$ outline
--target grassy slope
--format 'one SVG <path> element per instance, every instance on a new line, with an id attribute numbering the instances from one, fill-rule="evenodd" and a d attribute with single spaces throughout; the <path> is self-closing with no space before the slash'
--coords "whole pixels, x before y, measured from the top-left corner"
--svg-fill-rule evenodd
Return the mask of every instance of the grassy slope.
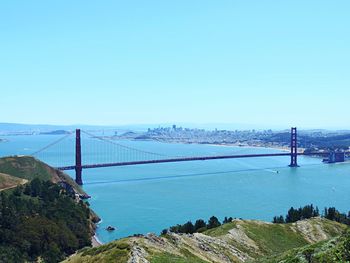
<path id="1" fill-rule="evenodd" d="M 203 261 L 205 260 L 199 258 L 194 255 L 186 253 L 183 253 L 185 254 L 181 256 L 175 255 L 168 253 L 159 253 L 153 255 L 150 261 L 152 263 L 207 263 L 207 261 Z"/>
<path id="2" fill-rule="evenodd" d="M 183 263 L 187 262 L 192 263 L 215 262 L 242 262 L 232 251 L 230 245 L 238 249 L 250 258 L 250 262 L 254 262 L 254 259 L 259 259 L 259 262 L 277 262 L 270 258 L 281 253 L 286 253 L 292 249 L 308 246 L 312 243 L 305 234 L 309 234 L 316 237 L 320 232 L 328 238 L 333 238 L 340 235 L 348 228 L 346 226 L 325 219 L 315 218 L 316 219 L 305 220 L 309 227 L 308 232 L 303 230 L 298 230 L 296 224 L 272 224 L 255 221 L 250 221 L 238 220 L 204 232 L 204 235 L 199 234 L 194 236 L 190 235 L 166 235 L 162 237 L 133 237 L 109 243 L 98 248 L 88 249 L 83 251 L 66 261 L 71 263 L 96 262 L 127 262 L 131 255 L 131 251 L 143 249 L 145 251 L 139 253 L 152 263 Z M 228 231 L 239 229 L 243 231 L 249 241 L 253 243 L 253 246 L 246 245 L 243 241 L 238 238 L 234 239 Z M 226 256 L 221 259 L 216 256 L 221 254 Z M 205 243 L 206 238 L 210 239 L 209 243 Z M 201 245 L 205 245 L 206 249 L 202 249 Z M 202 240 L 198 244 L 198 239 Z M 318 227 L 313 228 L 314 225 Z"/>
<path id="3" fill-rule="evenodd" d="M 99 247 L 83 249 L 73 256 L 65 260 L 64 263 L 93 263 L 97 262 L 102 263 L 112 263 L 116 262 L 121 263 L 127 263 L 130 258 L 131 248 L 131 242 L 129 238 L 120 240 L 114 241 Z M 175 255 L 167 252 L 153 253 L 150 251 L 152 255 L 151 258 L 148 258 L 149 262 L 154 263 L 207 263 L 207 261 L 202 260 L 199 258 L 184 250 L 182 255 Z"/>
<path id="4" fill-rule="evenodd" d="M 5 157 L 0 159 L 0 172 L 14 176 L 20 178 L 31 180 L 37 177 L 43 180 L 50 180 L 52 176 L 44 163 L 37 161 L 32 157 Z"/>
<path id="5" fill-rule="evenodd" d="M 129 257 L 130 250 L 131 248 L 128 242 L 124 242 L 124 240 L 120 240 L 112 242 L 105 245 L 98 247 L 88 249 L 84 249 L 74 256 L 69 258 L 65 262 L 74 263 L 83 262 L 87 263 L 104 262 L 127 262 Z"/>
<path id="6" fill-rule="evenodd" d="M 255 244 L 259 248 L 260 252 L 253 250 L 249 247 L 243 246 L 236 240 L 232 240 L 232 244 L 239 248 L 241 250 L 249 255 L 254 258 L 260 255 L 269 255 L 278 253 L 294 248 L 303 246 L 309 244 L 303 237 L 300 233 L 293 231 L 290 224 L 259 224 L 253 221 L 241 221 L 240 224 L 243 228 L 245 233 Z M 207 234 L 214 236 L 223 231 L 221 228 L 210 231 L 207 231 L 206 235 Z M 234 227 L 235 223 L 230 223 L 225 226 L 226 233 L 230 230 L 229 228 L 231 225 L 233 229 Z"/>
<path id="7" fill-rule="evenodd" d="M 0 173 L 0 191 L 8 189 L 15 187 L 20 184 L 23 184 L 28 181 L 27 180 L 16 177 L 6 174 Z"/>
<path id="8" fill-rule="evenodd" d="M 64 263 L 78 263 L 85 262 L 83 263 L 108 262 L 117 262 L 119 263 L 128 262 L 130 255 L 131 248 L 130 241 L 128 238 L 120 240 L 114 241 L 102 246 L 89 249 L 85 249 L 81 250 L 78 254 L 73 257 L 68 258 Z M 164 262 L 173 263 L 206 263 L 206 261 L 201 260 L 193 255 L 183 250 L 183 256 L 174 255 L 167 253 L 157 253 L 153 254 L 150 260 L 151 263 L 166 263 Z"/>
<path id="9" fill-rule="evenodd" d="M 307 232 L 300 230 L 295 223 L 291 224 L 265 224 L 258 221 L 236 221 L 221 226 L 215 229 L 208 230 L 203 234 L 219 237 L 225 235 L 232 229 L 237 228 L 238 224 L 250 240 L 252 240 L 259 249 L 259 251 L 254 250 L 246 246 L 241 244 L 235 240 L 231 240 L 231 243 L 242 251 L 248 254 L 253 258 L 257 258 L 262 256 L 278 254 L 291 249 L 300 247 L 311 244 L 308 236 L 315 236 L 316 240 L 318 235 L 320 237 L 320 228 L 322 229 L 322 233 L 326 235 L 328 239 L 339 235 L 347 229 L 347 226 L 321 218 L 315 218 L 310 220 L 300 221 L 299 225 L 308 222 L 310 230 Z"/>
<path id="10" fill-rule="evenodd" d="M 273 263 L 277 262 L 286 263 L 306 263 L 310 262 L 327 263 L 346 262 L 350 262 L 350 231 L 340 236 L 331 239 L 326 241 L 318 242 L 318 243 L 291 250 L 276 256 L 257 261 L 257 263 L 261 262 L 268 263 Z"/>
<path id="11" fill-rule="evenodd" d="M 29 181 L 35 178 L 38 178 L 44 180 L 50 180 L 55 183 L 60 181 L 64 181 L 73 186 L 76 191 L 84 195 L 84 191 L 67 175 L 62 172 L 57 170 L 38 160 L 32 157 L 28 156 L 14 156 L 12 157 L 8 157 L 0 158 L 0 173 L 7 174 L 19 178 L 25 179 Z"/>

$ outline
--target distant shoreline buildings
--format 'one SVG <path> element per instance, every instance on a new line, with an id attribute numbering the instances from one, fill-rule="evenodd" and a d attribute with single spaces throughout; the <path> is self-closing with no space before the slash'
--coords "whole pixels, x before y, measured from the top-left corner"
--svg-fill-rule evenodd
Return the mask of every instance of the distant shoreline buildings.
<path id="1" fill-rule="evenodd" d="M 216 129 L 212 130 L 208 130 L 196 128 L 189 128 L 177 127 L 175 124 L 169 127 L 148 128 L 146 132 L 142 133 L 131 132 L 127 132 L 118 136 L 114 135 L 114 139 L 152 140 L 157 141 L 173 143 L 204 144 L 228 145 L 241 146 L 265 147 L 289 149 L 290 145 L 290 134 L 289 130 L 282 131 L 262 130 L 220 130 Z M 301 131 L 298 136 L 298 146 L 302 151 L 306 150 L 319 151 L 326 150 L 339 151 L 348 150 L 350 145 L 350 132 L 344 132 L 310 131 Z"/>

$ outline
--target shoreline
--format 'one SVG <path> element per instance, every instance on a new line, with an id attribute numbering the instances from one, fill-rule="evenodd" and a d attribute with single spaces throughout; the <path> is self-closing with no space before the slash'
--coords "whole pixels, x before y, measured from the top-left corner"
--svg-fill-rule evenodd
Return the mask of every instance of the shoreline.
<path id="1" fill-rule="evenodd" d="M 94 235 L 91 237 L 91 241 L 92 247 L 98 247 L 104 244 L 98 237 L 97 233 L 97 229 L 99 224 L 102 223 L 102 219 L 100 217 L 100 220 L 96 223 L 95 224 L 94 233 L 93 231 Z"/>
<path id="2" fill-rule="evenodd" d="M 178 144 L 189 145 L 193 144 L 198 145 L 219 146 L 224 147 L 230 147 L 251 148 L 264 148 L 269 149 L 280 150 L 288 152 L 290 151 L 290 147 L 288 146 L 268 145 L 255 144 L 249 145 L 238 143 L 204 143 L 196 142 L 176 141 L 159 140 L 151 139 L 145 139 L 143 140 L 139 139 L 135 139 L 129 138 L 131 139 L 124 139 L 126 140 L 152 142 L 157 142 L 171 144 Z M 298 153 L 302 153 L 304 152 L 306 148 L 298 147 Z"/>
<path id="3" fill-rule="evenodd" d="M 247 145 L 229 144 L 205 144 L 208 145 L 218 146 L 225 147 L 232 147 L 249 148 L 261 148 L 277 150 L 281 150 L 286 152 L 290 152 L 290 147 L 284 146 L 274 146 L 256 145 Z M 305 148 L 298 148 L 298 153 L 303 153 L 305 150 Z"/>
<path id="4" fill-rule="evenodd" d="M 99 240 L 99 239 L 96 233 L 96 231 L 92 237 L 91 236 L 91 241 L 92 247 L 98 247 L 104 244 Z"/>
<path id="5" fill-rule="evenodd" d="M 290 151 L 290 149 L 289 147 L 279 146 L 273 146 L 255 145 L 250 145 L 232 144 L 203 144 L 205 145 L 209 145 L 223 147 L 228 147 L 251 148 L 264 148 L 269 149 L 280 150 L 288 152 Z M 300 150 L 304 150 L 305 149 L 299 148 Z"/>

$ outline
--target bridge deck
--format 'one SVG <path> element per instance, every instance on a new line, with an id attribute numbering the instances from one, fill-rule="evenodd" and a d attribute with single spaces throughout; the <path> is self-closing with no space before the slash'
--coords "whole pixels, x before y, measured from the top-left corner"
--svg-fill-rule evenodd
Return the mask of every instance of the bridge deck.
<path id="1" fill-rule="evenodd" d="M 145 164 L 168 163 L 176 162 L 199 161 L 209 160 L 226 159 L 250 158 L 261 157 L 268 157 L 285 156 L 289 156 L 292 154 L 286 152 L 282 153 L 258 154 L 233 155 L 212 156 L 190 157 L 173 158 L 157 160 L 132 161 L 128 162 L 105 163 L 101 164 L 90 164 L 82 165 L 81 168 L 85 169 L 106 167 L 123 166 L 138 165 Z M 329 155 L 329 152 L 325 152 L 321 153 L 312 152 L 310 153 L 298 153 L 298 155 L 325 155 L 325 156 Z M 57 167 L 57 169 L 62 170 L 74 170 L 76 166 L 66 166 L 62 167 Z M 346 154 L 350 154 L 350 153 L 346 152 Z"/>

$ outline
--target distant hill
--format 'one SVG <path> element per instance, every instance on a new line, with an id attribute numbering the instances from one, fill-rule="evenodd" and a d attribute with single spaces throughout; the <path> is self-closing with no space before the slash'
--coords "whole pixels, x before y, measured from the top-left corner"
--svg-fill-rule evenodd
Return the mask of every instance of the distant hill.
<path id="1" fill-rule="evenodd" d="M 111 129 L 114 130 L 117 128 L 109 126 L 86 125 L 45 125 L 37 124 L 39 125 L 32 124 L 28 124 L 6 123 L 0 123 L 0 135 L 11 135 L 32 134 L 49 133 L 57 131 L 73 131 L 78 128 L 86 130 L 107 130 Z"/>
<path id="2" fill-rule="evenodd" d="M 347 149 L 350 145 L 350 132 L 343 134 L 335 134 L 331 133 L 323 134 L 313 134 L 302 132 L 298 133 L 298 146 L 304 148 L 331 148 L 329 149 L 336 148 L 342 148 Z M 284 132 L 282 133 L 276 133 L 270 136 L 263 138 L 263 141 L 268 142 L 276 142 L 282 145 L 289 146 L 290 142 L 290 132 Z"/>
<path id="3" fill-rule="evenodd" d="M 55 130 L 53 131 L 46 132 L 42 132 L 39 134 L 44 135 L 61 135 L 70 134 L 71 132 L 64 130 Z"/>
<path id="4" fill-rule="evenodd" d="M 38 178 L 42 180 L 48 180 L 54 183 L 58 183 L 62 182 L 67 184 L 71 186 L 76 192 L 82 194 L 86 193 L 75 182 L 71 177 L 61 171 L 57 170 L 38 160 L 33 157 L 27 156 L 12 156 L 10 157 L 6 157 L 0 158 L 0 173 L 8 175 L 4 181 L 7 181 L 9 185 L 12 181 L 12 185 L 16 184 L 20 184 L 24 181 L 22 179 L 29 181 L 33 180 L 34 178 Z M 0 184 L 0 189 L 2 189 L 1 186 Z"/>
<path id="5" fill-rule="evenodd" d="M 35 132 L 36 133 L 49 132 L 59 130 L 72 131 L 78 128 L 86 130 L 93 130 L 97 131 L 102 130 L 113 130 L 126 131 L 130 130 L 143 131 L 147 130 L 147 128 L 151 126 L 147 125 L 108 125 L 104 126 L 100 125 L 86 125 L 82 124 L 70 125 L 57 125 L 35 124 L 30 124 L 8 123 L 0 123 L 0 134 L 5 134 L 9 133 L 10 134 L 23 132 L 24 133 L 31 133 Z M 151 125 L 152 127 L 156 125 Z"/>
<path id="6" fill-rule="evenodd" d="M 160 263 L 164 262 L 181 263 L 227 262 L 255 262 L 257 259 L 260 262 L 279 262 L 277 261 L 267 261 L 271 257 L 288 251 L 331 239 L 340 235 L 347 229 L 346 225 L 341 224 L 322 218 L 314 218 L 290 224 L 275 224 L 258 221 L 246 220 L 235 220 L 229 223 L 224 224 L 219 227 L 208 230 L 202 233 L 188 234 L 183 234 L 169 233 L 162 236 L 158 236 L 151 234 L 126 238 L 112 242 L 96 248 L 86 249 L 71 257 L 63 262 L 70 263 L 97 262 L 143 262 Z M 287 261 L 290 262 L 300 262 L 298 261 Z"/>

